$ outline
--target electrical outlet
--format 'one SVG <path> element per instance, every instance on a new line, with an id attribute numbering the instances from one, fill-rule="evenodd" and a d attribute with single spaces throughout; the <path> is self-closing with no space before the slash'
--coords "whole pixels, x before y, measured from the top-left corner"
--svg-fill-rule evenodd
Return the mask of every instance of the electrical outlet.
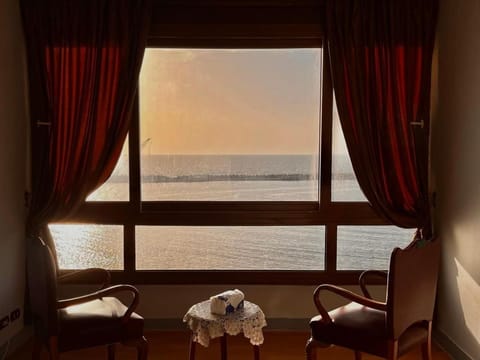
<path id="1" fill-rule="evenodd" d="M 18 308 L 17 308 L 12 311 L 11 311 L 10 315 L 7 315 L 0 319 L 0 330 L 1 330 L 7 327 L 12 323 L 19 319 L 21 314 L 21 310 Z"/>
<path id="2" fill-rule="evenodd" d="M 10 318 L 8 315 L 0 319 L 0 330 L 1 330 L 7 327 L 10 323 Z"/>
<path id="3" fill-rule="evenodd" d="M 19 302 L 15 302 L 9 306 L 4 307 L 0 314 L 0 345 L 5 343 L 11 339 L 16 335 L 23 329 L 24 325 L 22 320 L 23 316 L 23 308 L 19 306 Z M 2 353 L 0 348 L 0 359 L 2 359 Z M 4 311 L 9 308 L 9 311 Z"/>
<path id="4" fill-rule="evenodd" d="M 11 312 L 10 315 L 10 323 L 12 323 L 20 318 L 21 312 L 19 308 L 17 308 Z"/>

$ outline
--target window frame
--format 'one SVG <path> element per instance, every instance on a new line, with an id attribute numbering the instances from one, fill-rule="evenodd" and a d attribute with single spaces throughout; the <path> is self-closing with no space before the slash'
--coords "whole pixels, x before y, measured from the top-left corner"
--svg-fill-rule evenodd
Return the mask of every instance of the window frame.
<path id="1" fill-rule="evenodd" d="M 124 225 L 124 271 L 112 271 L 112 282 L 130 282 L 140 284 L 223 284 L 227 283 L 244 284 L 314 285 L 323 282 L 338 284 L 356 284 L 361 271 L 337 270 L 337 225 L 391 225 L 376 214 L 368 202 L 331 202 L 333 93 L 328 50 L 323 48 L 323 68 L 321 72 L 321 97 L 319 167 L 319 201 L 258 202 L 252 201 L 233 202 L 229 201 L 141 201 L 139 107 L 138 97 L 135 103 L 129 135 L 129 201 L 107 202 L 86 202 L 65 221 L 86 224 Z M 135 229 L 136 225 L 229 225 L 236 226 L 249 225 L 262 226 L 285 225 L 321 225 L 325 227 L 325 269 L 316 271 L 273 270 L 135 270 Z M 312 20 L 312 11 L 321 11 L 321 3 L 313 0 L 297 1 L 222 1 L 167 1 L 154 5 L 153 20 L 147 47 L 181 48 L 322 48 L 321 20 Z M 277 20 L 268 17 L 271 11 L 275 12 Z M 257 14 L 245 21 L 245 14 Z M 380 284 L 385 282 L 380 279 L 373 281 Z M 199 10 L 204 15 L 195 17 Z"/>
<path id="2" fill-rule="evenodd" d="M 323 50 L 323 69 L 321 127 L 320 135 L 321 141 L 319 171 L 319 201 L 256 202 L 252 201 L 233 202 L 227 201 L 141 201 L 139 115 L 137 99 L 128 139 L 129 155 L 130 200 L 114 202 L 85 202 L 78 212 L 68 220 L 78 223 L 87 223 L 120 225 L 124 225 L 124 271 L 112 271 L 112 280 L 118 282 L 126 281 L 149 284 L 181 284 L 192 283 L 219 284 L 227 282 L 257 284 L 314 284 L 325 281 L 341 284 L 357 283 L 360 271 L 336 270 L 337 246 L 337 225 L 390 225 L 376 215 L 368 202 L 331 202 L 332 127 L 333 95 L 329 71 L 328 52 Z M 253 225 L 257 226 L 290 225 L 325 225 L 325 269 L 316 271 L 266 270 L 135 270 L 135 225 L 178 225 L 191 226 L 224 225 L 239 226 Z"/>

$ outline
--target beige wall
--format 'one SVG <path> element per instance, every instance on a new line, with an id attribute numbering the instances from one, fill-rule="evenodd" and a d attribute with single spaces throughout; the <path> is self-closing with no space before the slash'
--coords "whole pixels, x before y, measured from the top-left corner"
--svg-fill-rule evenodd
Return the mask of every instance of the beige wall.
<path id="1" fill-rule="evenodd" d="M 24 75 L 24 65 L 23 42 L 18 4 L 17 0 L 1 0 L 0 5 L 0 142 L 1 146 L 0 155 L 0 266 L 0 319 L 19 306 L 23 314 L 24 287 L 24 228 L 25 218 L 24 195 L 26 180 L 25 162 L 26 148 L 26 110 L 24 91 L 25 86 Z M 23 320 L 19 319 L 0 332 L 0 346 L 9 338 L 23 328 Z"/>
<path id="2" fill-rule="evenodd" d="M 308 319 L 318 314 L 313 302 L 312 296 L 315 286 L 234 285 L 218 286 L 205 286 L 194 285 L 190 286 L 140 286 L 143 300 L 139 309 L 147 318 L 182 318 L 190 306 L 197 302 L 202 301 L 219 292 L 237 287 L 245 293 L 246 299 L 260 305 L 268 319 Z M 340 297 L 326 293 L 322 298 L 326 307 L 331 308 L 346 303 Z M 381 298 L 385 290 L 384 286 L 373 286 L 372 293 L 375 297 Z M 359 287 L 346 287 L 358 293 Z M 308 321 L 304 325 L 308 330 Z"/>
<path id="3" fill-rule="evenodd" d="M 438 303 L 438 318 L 437 327 L 464 352 L 475 359 L 480 359 L 480 0 L 442 0 L 441 5 L 438 35 L 438 107 L 435 112 L 433 135 L 433 157 L 438 202 L 436 226 L 443 242 L 443 254 Z"/>
<path id="4" fill-rule="evenodd" d="M 304 330 L 308 330 L 308 319 L 318 314 L 313 302 L 312 296 L 315 286 L 250 285 L 173 285 L 167 286 L 153 285 L 138 286 L 141 294 L 141 301 L 137 312 L 148 319 L 170 319 L 169 324 L 176 328 L 184 327 L 181 320 L 191 305 L 207 299 L 212 295 L 230 289 L 239 288 L 244 292 L 246 299 L 259 305 L 272 325 L 275 329 L 279 329 L 278 325 L 287 327 L 292 326 L 297 329 L 303 326 Z M 326 307 L 331 308 L 346 303 L 340 297 L 326 293 L 322 298 Z M 62 289 L 62 296 L 76 296 L 91 289 L 81 286 L 69 286 Z M 370 286 L 372 295 L 377 299 L 384 300 L 385 286 Z M 354 286 L 347 286 L 350 290 L 360 293 L 359 287 Z M 161 322 L 156 322 L 159 326 L 163 327 Z M 286 321 L 274 321 L 281 319 Z"/>

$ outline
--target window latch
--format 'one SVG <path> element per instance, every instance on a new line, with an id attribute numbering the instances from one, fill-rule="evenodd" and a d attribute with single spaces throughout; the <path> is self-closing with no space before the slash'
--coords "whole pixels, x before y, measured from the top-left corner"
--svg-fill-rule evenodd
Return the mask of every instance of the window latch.
<path id="1" fill-rule="evenodd" d="M 415 126 L 420 126 L 423 130 L 424 126 L 424 120 L 420 120 L 422 121 L 412 122 L 410 122 L 410 125 Z"/>

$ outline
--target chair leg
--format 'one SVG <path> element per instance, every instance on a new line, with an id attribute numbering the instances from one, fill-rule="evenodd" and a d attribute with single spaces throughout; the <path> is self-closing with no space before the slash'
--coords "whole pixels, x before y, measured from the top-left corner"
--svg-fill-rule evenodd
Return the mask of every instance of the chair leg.
<path id="1" fill-rule="evenodd" d="M 43 345 L 41 341 L 36 337 L 34 337 L 34 341 L 32 349 L 32 360 L 40 360 L 41 356 L 41 353 Z"/>
<path id="2" fill-rule="evenodd" d="M 432 323 L 430 320 L 428 323 L 428 332 L 427 341 L 422 344 L 422 356 L 423 360 L 432 360 L 431 337 L 432 327 Z"/>
<path id="3" fill-rule="evenodd" d="M 220 338 L 221 352 L 221 360 L 227 360 L 227 334 L 222 334 L 224 335 Z"/>
<path id="4" fill-rule="evenodd" d="M 48 341 L 48 350 L 49 352 L 50 360 L 57 360 L 59 359 L 58 342 L 58 338 L 56 337 L 50 337 Z"/>
<path id="5" fill-rule="evenodd" d="M 355 350 L 355 360 L 361 360 L 362 358 L 362 353 L 359 351 Z"/>
<path id="6" fill-rule="evenodd" d="M 260 360 L 260 353 L 258 344 L 253 346 L 254 360 Z"/>
<path id="7" fill-rule="evenodd" d="M 195 360 L 195 356 L 196 344 L 194 340 L 194 336 L 193 331 L 190 337 L 189 357 L 189 360 Z"/>
<path id="8" fill-rule="evenodd" d="M 389 341 L 388 346 L 388 360 L 398 360 L 398 341 L 394 340 L 396 341 Z"/>
<path id="9" fill-rule="evenodd" d="M 313 337 L 310 337 L 306 344 L 305 350 L 306 352 L 306 359 L 309 360 L 313 360 L 316 358 L 317 352 L 318 351 L 316 351 L 318 347 L 325 348 L 332 346 L 332 344 L 327 343 L 323 342 L 313 339 Z"/>
<path id="10" fill-rule="evenodd" d="M 115 355 L 116 345 L 114 344 L 110 344 L 107 346 L 108 360 L 115 360 Z"/>
<path id="11" fill-rule="evenodd" d="M 145 337 L 143 337 L 138 341 L 137 346 L 137 348 L 138 360 L 147 360 L 148 354 L 148 343 Z"/>
<path id="12" fill-rule="evenodd" d="M 314 360 L 315 350 L 315 341 L 311 338 L 307 341 L 305 350 L 306 352 L 306 360 Z"/>

